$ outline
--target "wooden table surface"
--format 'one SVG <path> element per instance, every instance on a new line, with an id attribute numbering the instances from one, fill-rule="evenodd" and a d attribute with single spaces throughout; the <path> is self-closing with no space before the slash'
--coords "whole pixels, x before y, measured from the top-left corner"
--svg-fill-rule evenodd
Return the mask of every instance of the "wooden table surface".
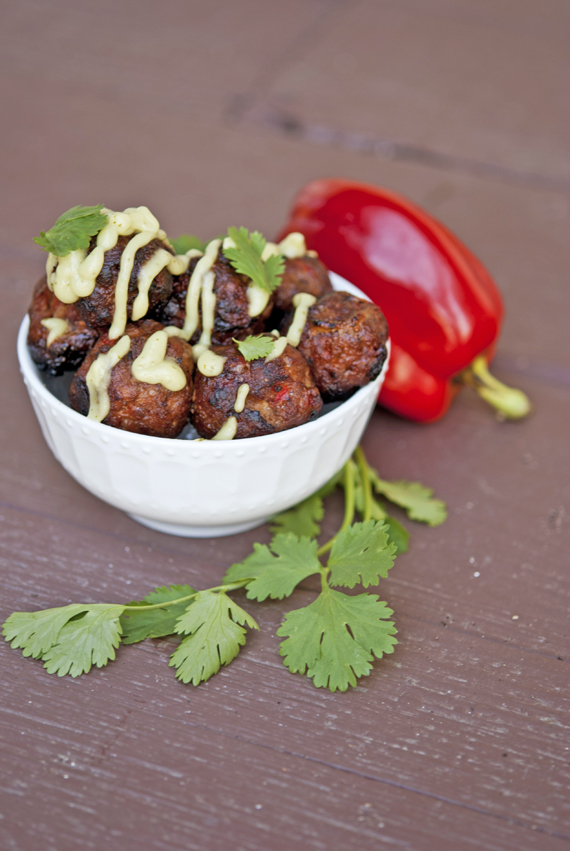
<path id="1" fill-rule="evenodd" d="M 167 664 L 173 642 L 159 639 L 121 650 L 115 663 L 75 680 L 51 676 L 2 642 L 0 847 L 5 851 L 196 850 L 366 849 L 559 851 L 570 846 L 568 673 L 570 356 L 568 351 L 570 149 L 567 138 L 569 5 L 565 0 L 287 0 L 279 3 L 260 0 L 90 0 L 21 0 L 2 4 L 2 217 L 0 247 L 2 299 L 0 537 L 3 589 L 0 615 L 81 601 L 128 601 L 165 582 L 215 586 L 228 565 L 248 554 L 254 540 L 268 541 L 266 528 L 224 539 L 190 540 L 154 533 L 84 491 L 54 460 L 38 429 L 14 356 L 17 329 L 44 261 L 31 239 L 71 205 L 103 202 L 114 209 L 146 203 L 169 233 L 215 234 L 236 223 L 275 235 L 297 188 L 316 176 L 344 176 L 389 186 L 423 205 L 457 233 L 490 268 L 503 292 L 508 311 L 494 372 L 530 394 L 537 412 L 525 422 L 501 425 L 478 399 L 464 391 L 441 423 L 421 427 L 377 410 L 365 435 L 365 450 L 386 478 L 420 479 L 449 502 L 449 520 L 436 530 L 410 523 L 411 545 L 378 590 L 394 609 L 400 644 L 351 692 L 331 694 L 283 668 L 275 632 L 286 611 L 314 598 L 316 585 L 309 580 L 288 601 L 245 605 L 261 624 L 237 660 L 200 688 L 180 684 Z M 341 507 L 331 506 L 326 528 L 335 529 Z"/>

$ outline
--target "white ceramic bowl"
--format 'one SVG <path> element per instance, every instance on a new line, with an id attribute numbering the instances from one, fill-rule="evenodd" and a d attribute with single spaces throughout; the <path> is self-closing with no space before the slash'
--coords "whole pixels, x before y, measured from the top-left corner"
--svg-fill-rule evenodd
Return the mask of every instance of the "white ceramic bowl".
<path id="1" fill-rule="evenodd" d="M 96 496 L 127 513 L 142 524 L 166 533 L 191 537 L 209 537 L 234 534 L 261 525 L 272 515 L 296 504 L 318 489 L 344 465 L 358 444 L 374 407 L 387 367 L 387 362 L 377 379 L 314 421 L 280 433 L 232 441 L 204 441 L 157 438 L 123 431 L 87 419 L 57 399 L 44 383 L 46 375 L 33 363 L 26 344 L 29 322 L 27 315 L 21 325 L 18 338 L 18 355 L 22 374 L 45 439 L 56 458 L 79 483 Z M 331 273 L 334 288 L 348 291 L 366 299 L 362 292 L 339 276 Z"/>

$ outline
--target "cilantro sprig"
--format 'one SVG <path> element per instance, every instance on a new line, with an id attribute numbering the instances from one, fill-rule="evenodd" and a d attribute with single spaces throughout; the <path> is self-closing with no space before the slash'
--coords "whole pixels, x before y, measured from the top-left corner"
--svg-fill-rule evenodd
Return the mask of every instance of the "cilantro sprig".
<path id="1" fill-rule="evenodd" d="M 67 211 L 59 217 L 53 227 L 46 232 L 41 231 L 40 236 L 33 239 L 40 247 L 58 257 L 63 257 L 75 250 L 88 248 L 91 237 L 99 233 L 107 224 L 107 216 L 101 212 L 103 204 L 93 206 L 76 206 Z"/>
<path id="2" fill-rule="evenodd" d="M 206 680 L 236 656 L 245 641 L 242 622 L 253 628 L 258 628 L 254 620 L 227 596 L 226 592 L 240 587 L 245 583 L 231 583 L 199 592 L 187 586 L 165 586 L 156 589 L 143 600 L 124 605 L 116 604 L 77 604 L 35 612 L 16 612 L 9 616 L 3 626 L 3 636 L 15 648 L 22 648 L 23 655 L 42 660 L 48 672 L 75 677 L 88 672 L 92 666 L 102 667 L 115 658 L 115 650 L 121 642 L 128 644 L 176 633 L 192 638 L 191 648 L 185 638 L 171 659 L 171 664 L 178 669 L 177 676 L 185 682 L 199 683 Z M 188 609 L 195 603 L 198 607 L 189 614 Z M 193 652 L 195 657 L 194 663 L 188 659 Z M 199 638 L 194 637 L 200 629 Z"/>
<path id="3" fill-rule="evenodd" d="M 275 336 L 260 335 L 256 336 L 249 335 L 243 341 L 239 341 L 234 338 L 233 339 L 245 360 L 249 362 L 256 359 L 263 358 L 270 354 L 273 349 L 275 341 Z"/>
<path id="4" fill-rule="evenodd" d="M 120 644 L 133 644 L 145 639 L 177 635 L 181 640 L 169 659 L 179 681 L 196 685 L 204 682 L 235 658 L 246 641 L 247 629 L 259 629 L 256 621 L 229 594 L 242 589 L 248 601 L 281 600 L 292 595 L 298 585 L 314 574 L 320 578 L 320 593 L 309 605 L 289 611 L 276 633 L 281 640 L 280 653 L 288 670 L 311 678 L 315 686 L 342 691 L 356 685 L 358 678 L 371 674 L 374 660 L 393 652 L 397 642 L 392 610 L 373 593 L 348 594 L 338 589 L 376 586 L 391 570 L 397 553 L 407 550 L 409 534 L 399 521 L 388 515 L 379 495 L 406 509 L 409 518 L 434 526 L 446 520 L 445 503 L 434 498 L 431 490 L 416 483 L 382 480 L 359 447 L 343 468 L 326 486 L 293 508 L 273 518 L 270 545 L 256 543 L 251 554 L 228 569 L 221 585 L 198 591 L 187 585 L 160 586 L 141 600 L 125 604 L 76 604 L 35 612 L 16 612 L 9 616 L 3 627 L 4 638 L 25 655 L 43 661 L 47 672 L 76 677 L 113 660 Z M 320 524 L 324 515 L 324 500 L 340 486 L 344 491 L 345 507 L 342 525 L 334 537 L 319 547 Z"/>
<path id="5" fill-rule="evenodd" d="M 235 247 L 224 247 L 223 252 L 237 272 L 248 276 L 256 286 L 270 293 L 279 286 L 284 269 L 284 258 L 280 255 L 271 255 L 264 261 L 262 257 L 266 244 L 265 238 L 257 231 L 250 232 L 244 227 L 228 227 L 228 236 L 233 242 Z"/>

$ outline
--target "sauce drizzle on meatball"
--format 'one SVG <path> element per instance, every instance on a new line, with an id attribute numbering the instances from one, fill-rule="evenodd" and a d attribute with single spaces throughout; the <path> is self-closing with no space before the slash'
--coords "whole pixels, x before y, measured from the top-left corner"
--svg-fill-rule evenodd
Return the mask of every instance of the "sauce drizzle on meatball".
<path id="1" fill-rule="evenodd" d="M 222 373 L 226 358 L 215 353 L 210 350 L 206 350 L 198 356 L 197 365 L 197 369 L 202 375 L 212 377 L 220 375 Z"/>
<path id="2" fill-rule="evenodd" d="M 48 334 L 46 342 L 46 346 L 49 348 L 53 342 L 64 335 L 68 331 L 70 326 L 68 320 L 61 318 L 52 317 L 41 320 L 40 324 L 48 330 Z"/>
<path id="3" fill-rule="evenodd" d="M 149 292 L 153 281 L 158 274 L 166 267 L 171 273 L 175 266 L 174 261 L 182 258 L 180 257 L 173 257 L 169 252 L 160 247 L 149 260 L 141 266 L 138 276 L 137 287 L 138 285 L 138 292 L 132 307 L 132 320 L 136 321 L 144 317 L 147 313 L 149 309 Z M 188 265 L 190 259 L 188 256 L 186 266 Z"/>
<path id="4" fill-rule="evenodd" d="M 239 387 L 236 396 L 236 400 L 234 406 L 234 411 L 237 413 L 242 413 L 245 407 L 245 403 L 250 390 L 249 384 L 245 383 Z"/>
<path id="5" fill-rule="evenodd" d="M 211 439 L 214 440 L 233 440 L 237 432 L 237 418 L 231 415 L 224 423 L 220 429 Z"/>
<path id="6" fill-rule="evenodd" d="M 112 325 L 109 331 L 109 339 L 115 339 L 123 333 L 126 326 L 127 312 L 128 286 L 133 269 L 137 250 L 156 239 L 166 241 L 166 234 L 160 227 L 159 222 L 147 207 L 129 208 L 121 213 L 104 208 L 102 212 L 107 215 L 108 224 L 97 234 L 96 245 L 88 255 L 86 249 L 76 249 L 62 258 L 49 253 L 46 265 L 48 287 L 62 303 L 71 304 L 92 294 L 96 285 L 96 279 L 103 269 L 105 253 L 116 246 L 119 236 L 129 236 L 136 234 L 126 247 L 121 258 L 120 269 L 115 288 L 115 305 Z M 165 267 L 173 274 L 182 274 L 188 267 L 190 258 L 186 255 L 174 255 L 160 247 L 141 269 L 138 277 L 139 291 L 133 309 L 133 318 L 141 319 L 148 310 L 148 292 L 155 277 Z"/>
<path id="7" fill-rule="evenodd" d="M 287 334 L 287 341 L 291 346 L 296 347 L 299 345 L 301 337 L 307 321 L 309 308 L 317 302 L 315 296 L 305 293 L 297 293 L 293 299 L 293 305 L 295 308 L 295 312 L 293 320 Z"/>
<path id="8" fill-rule="evenodd" d="M 215 306 L 215 296 L 213 292 L 214 277 L 212 267 L 216 261 L 222 243 L 220 239 L 215 239 L 208 244 L 204 254 L 198 262 L 191 276 L 186 295 L 184 324 L 181 329 L 175 326 L 167 326 L 166 330 L 169 336 L 181 336 L 184 340 L 189 341 L 199 325 L 199 316 L 198 305 L 202 294 L 203 330 L 198 345 L 204 345 L 204 350 L 209 347 L 214 320 Z M 204 298 L 204 289 L 207 277 L 211 278 L 211 297 Z M 207 338 L 208 343 L 204 344 Z M 204 331 L 208 328 L 208 333 Z M 196 358 L 199 353 L 195 353 Z"/>
<path id="9" fill-rule="evenodd" d="M 307 250 L 305 238 L 303 234 L 299 232 L 292 232 L 285 237 L 279 244 L 278 248 L 283 255 L 289 259 L 300 258 L 307 255 Z"/>
<path id="10" fill-rule="evenodd" d="M 266 364 L 282 355 L 288 343 L 287 337 L 280 337 L 273 343 L 273 348 L 269 355 L 267 355 L 265 359 Z"/>
<path id="11" fill-rule="evenodd" d="M 90 405 L 87 418 L 101 423 L 110 412 L 110 403 L 108 389 L 112 371 L 117 364 L 128 352 L 130 348 L 131 342 L 129 335 L 124 335 L 109 351 L 98 356 L 89 369 L 86 376 L 86 381 L 89 393 Z"/>
<path id="12" fill-rule="evenodd" d="M 159 330 L 150 336 L 145 343 L 141 353 L 132 363 L 131 371 L 134 378 L 138 381 L 149 384 L 160 384 L 168 390 L 175 392 L 184 388 L 187 383 L 186 375 L 174 358 L 167 357 L 168 336 L 163 330 Z"/>

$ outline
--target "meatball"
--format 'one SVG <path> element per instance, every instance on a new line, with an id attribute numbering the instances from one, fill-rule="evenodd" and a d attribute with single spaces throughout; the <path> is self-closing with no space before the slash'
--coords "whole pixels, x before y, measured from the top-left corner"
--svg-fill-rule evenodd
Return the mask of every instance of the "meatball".
<path id="1" fill-rule="evenodd" d="M 109 411 L 102 421 L 106 424 L 119 429 L 157 437 L 175 438 L 182 430 L 189 418 L 193 384 L 192 379 L 193 365 L 192 350 L 188 343 L 176 337 L 167 338 L 166 358 L 175 360 L 187 382 L 181 389 L 171 390 L 161 383 L 149 383 L 136 379 L 133 374 L 133 362 L 138 358 L 150 337 L 164 328 L 161 324 L 152 320 L 144 320 L 139 323 L 127 325 L 125 333 L 130 339 L 130 348 L 112 369 L 107 389 L 109 404 Z M 70 401 L 72 408 L 86 416 L 90 409 L 90 396 L 86 378 L 90 368 L 99 355 L 106 353 L 117 344 L 118 340 L 112 340 L 104 333 L 90 352 L 74 377 L 70 390 Z"/>
<path id="2" fill-rule="evenodd" d="M 86 324 L 79 313 L 75 304 L 64 304 L 49 290 L 45 275 L 35 286 L 31 305 L 29 309 L 30 325 L 27 340 L 32 358 L 39 367 L 54 375 L 60 374 L 65 370 L 70 370 L 78 367 L 97 340 L 98 331 Z"/>
<path id="3" fill-rule="evenodd" d="M 300 425 L 316 418 L 322 407 L 322 399 L 311 377 L 307 362 L 297 350 L 287 345 L 281 355 L 268 362 L 263 358 L 247 362 L 239 351 L 234 343 L 213 347 L 212 352 L 225 359 L 221 374 L 211 377 L 204 376 L 198 367 L 195 376 L 195 388 L 192 404 L 193 422 L 201 437 L 213 438 L 231 416 L 237 419 L 236 438 L 246 438 L 277 432 Z M 240 410 L 239 400 L 244 406 L 242 412 L 236 412 L 236 399 Z"/>
<path id="4" fill-rule="evenodd" d="M 380 309 L 375 305 L 342 291 L 335 291 L 320 298 L 310 309 L 298 348 L 309 363 L 312 376 L 323 397 L 330 400 L 344 396 L 373 380 L 379 375 L 387 355 L 386 345 L 388 334 L 387 323 Z M 289 316 L 283 325 L 287 328 L 291 320 Z"/>
<path id="5" fill-rule="evenodd" d="M 95 287 L 91 295 L 79 299 L 76 303 L 78 309 L 84 320 L 93 326 L 104 328 L 112 324 L 115 306 L 115 289 L 119 273 L 121 259 L 124 249 L 135 234 L 131 236 L 119 236 L 115 247 L 105 252 L 102 270 L 96 279 Z M 141 267 L 161 248 L 173 254 L 170 245 L 156 238 L 137 250 L 128 286 L 127 317 L 131 317 L 132 305 L 138 293 L 138 278 Z M 152 281 L 149 292 L 149 311 L 154 311 L 169 299 L 172 292 L 173 280 L 171 273 L 164 267 Z M 88 253 L 97 245 L 95 236 L 91 241 Z"/>
<path id="6" fill-rule="evenodd" d="M 246 291 L 251 282 L 247 276 L 237 273 L 220 250 L 212 269 L 215 275 L 214 291 L 216 299 L 214 326 L 212 337 L 212 344 L 219 345 L 229 342 L 232 338 L 243 339 L 249 335 L 254 335 L 264 331 L 264 321 L 271 313 L 273 302 L 272 297 L 263 312 L 254 318 L 249 315 L 249 304 Z M 181 328 L 184 324 L 185 316 L 185 301 L 191 275 L 199 259 L 195 257 L 191 261 L 187 272 L 175 279 L 172 296 L 162 309 L 159 315 L 162 322 Z M 195 344 L 200 338 L 201 323 L 190 341 Z"/>
<path id="7" fill-rule="evenodd" d="M 325 294 L 333 291 L 327 268 L 317 257 L 308 255 L 303 257 L 285 258 L 285 267 L 281 283 L 275 293 L 275 306 L 278 310 L 285 311 L 291 310 L 294 296 L 298 293 L 304 292 L 313 295 L 318 299 Z"/>

